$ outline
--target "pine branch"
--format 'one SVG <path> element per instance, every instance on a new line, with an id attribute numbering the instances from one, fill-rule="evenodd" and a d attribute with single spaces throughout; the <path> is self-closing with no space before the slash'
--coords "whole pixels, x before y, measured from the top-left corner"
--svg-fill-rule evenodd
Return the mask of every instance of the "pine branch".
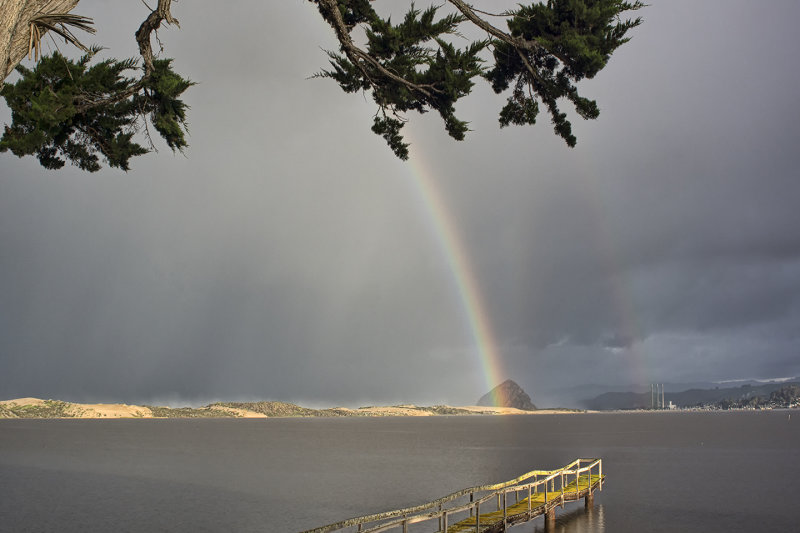
<path id="1" fill-rule="evenodd" d="M 353 41 L 340 11 L 336 0 L 318 0 L 320 11 L 327 22 L 334 28 L 342 50 L 350 61 L 360 70 L 364 77 L 369 81 L 373 88 L 377 88 L 378 84 L 372 79 L 372 75 L 365 66 L 370 66 L 383 76 L 397 83 L 401 84 L 411 91 L 419 93 L 424 97 L 431 98 L 431 92 L 437 92 L 436 88 L 429 84 L 416 84 L 386 69 L 380 62 L 367 52 L 358 47 Z"/>
<path id="2" fill-rule="evenodd" d="M 20 157 L 33 154 L 46 169 L 61 169 L 67 160 L 84 170 L 94 172 L 101 168 L 99 156 L 110 166 L 128 170 L 130 158 L 147 153 L 147 149 L 136 143 L 134 137 L 141 129 L 138 121 L 143 120 L 150 141 L 147 119 L 173 151 L 182 151 L 187 144 L 185 137 L 187 130 L 186 105 L 180 98 L 184 91 L 193 84 L 172 71 L 170 59 L 154 59 L 150 37 L 164 22 L 178 25 L 169 12 L 170 0 L 160 0 L 157 8 L 151 11 L 136 33 L 144 65 L 140 68 L 136 59 L 119 60 L 108 59 L 89 66 L 100 47 L 93 47 L 77 61 L 71 61 L 57 52 L 41 58 L 33 70 L 18 66 L 21 77 L 16 83 L 6 85 L 1 92 L 12 112 L 12 125 L 6 127 L 0 142 L 0 152 L 10 151 Z M 73 28 L 86 23 L 82 17 L 50 18 L 39 19 L 33 27 L 33 37 L 42 38 L 40 28 L 54 28 L 68 39 L 72 33 L 58 26 L 56 20 L 74 22 Z M 137 77 L 127 77 L 125 73 L 135 69 L 139 72 Z"/>

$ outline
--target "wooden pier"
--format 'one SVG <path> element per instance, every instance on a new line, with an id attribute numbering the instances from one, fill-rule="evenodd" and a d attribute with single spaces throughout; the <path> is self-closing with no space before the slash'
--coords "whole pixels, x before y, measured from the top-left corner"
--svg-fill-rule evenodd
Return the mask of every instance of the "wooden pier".
<path id="1" fill-rule="evenodd" d="M 553 530 L 556 508 L 583 498 L 587 509 L 593 505 L 593 492 L 602 489 L 604 478 L 601 459 L 585 459 L 581 458 L 557 470 L 534 470 L 512 480 L 502 483 L 469 488 L 421 505 L 346 520 L 309 530 L 302 533 L 325 533 L 339 531 L 358 533 L 376 533 L 390 531 L 401 533 L 423 532 L 432 533 L 497 533 L 505 531 L 507 527 L 531 520 L 541 515 L 545 516 L 545 530 Z"/>

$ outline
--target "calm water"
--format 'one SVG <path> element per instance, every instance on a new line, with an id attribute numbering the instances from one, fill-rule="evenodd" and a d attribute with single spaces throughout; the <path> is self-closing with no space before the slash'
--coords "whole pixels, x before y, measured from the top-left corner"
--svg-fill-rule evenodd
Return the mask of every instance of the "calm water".
<path id="1" fill-rule="evenodd" d="M 459 417 L 368 419 L 179 420 L 2 420 L 0 426 L 0 531 L 256 532 L 292 532 L 354 516 L 420 503 L 469 486 L 507 480 L 532 469 L 559 467 L 578 457 L 603 457 L 607 483 L 589 514 L 577 503 L 558 511 L 557 530 L 567 533 L 667 531 L 671 532 L 800 531 L 800 412 L 774 412 L 613 414 L 500 417 Z M 515 528 L 514 533 L 542 531 L 542 518 Z"/>

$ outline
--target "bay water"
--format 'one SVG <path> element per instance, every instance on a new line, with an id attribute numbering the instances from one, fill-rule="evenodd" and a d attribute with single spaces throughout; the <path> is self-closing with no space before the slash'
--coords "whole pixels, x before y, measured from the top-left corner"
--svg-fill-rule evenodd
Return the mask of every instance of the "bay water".
<path id="1" fill-rule="evenodd" d="M 346 518 L 419 504 L 467 487 L 508 480 L 534 469 L 554 469 L 581 457 L 601 457 L 607 481 L 588 513 L 580 501 L 557 511 L 556 531 L 567 533 L 600 532 L 729 532 L 800 531 L 800 412 L 774 410 L 739 412 L 674 412 L 403 418 L 28 420 L 0 420 L 0 532 L 296 532 Z M 543 518 L 512 528 L 514 533 L 543 531 Z"/>

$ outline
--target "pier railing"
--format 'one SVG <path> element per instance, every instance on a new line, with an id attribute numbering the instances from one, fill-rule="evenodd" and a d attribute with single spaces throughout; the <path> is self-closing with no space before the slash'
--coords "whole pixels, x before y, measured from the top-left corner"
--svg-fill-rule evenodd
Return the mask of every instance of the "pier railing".
<path id="1" fill-rule="evenodd" d="M 353 518 L 309 530 L 302 533 L 325 533 L 337 531 L 345 531 L 357 533 L 377 533 L 387 531 L 409 532 L 409 527 L 414 526 L 414 531 L 431 531 L 445 533 L 504 531 L 507 526 L 526 521 L 543 514 L 554 518 L 554 509 L 558 506 L 563 507 L 565 502 L 586 498 L 586 506 L 590 505 L 594 489 L 602 490 L 602 460 L 598 458 L 580 458 L 557 470 L 534 470 L 507 482 L 468 488 L 421 505 Z"/>

